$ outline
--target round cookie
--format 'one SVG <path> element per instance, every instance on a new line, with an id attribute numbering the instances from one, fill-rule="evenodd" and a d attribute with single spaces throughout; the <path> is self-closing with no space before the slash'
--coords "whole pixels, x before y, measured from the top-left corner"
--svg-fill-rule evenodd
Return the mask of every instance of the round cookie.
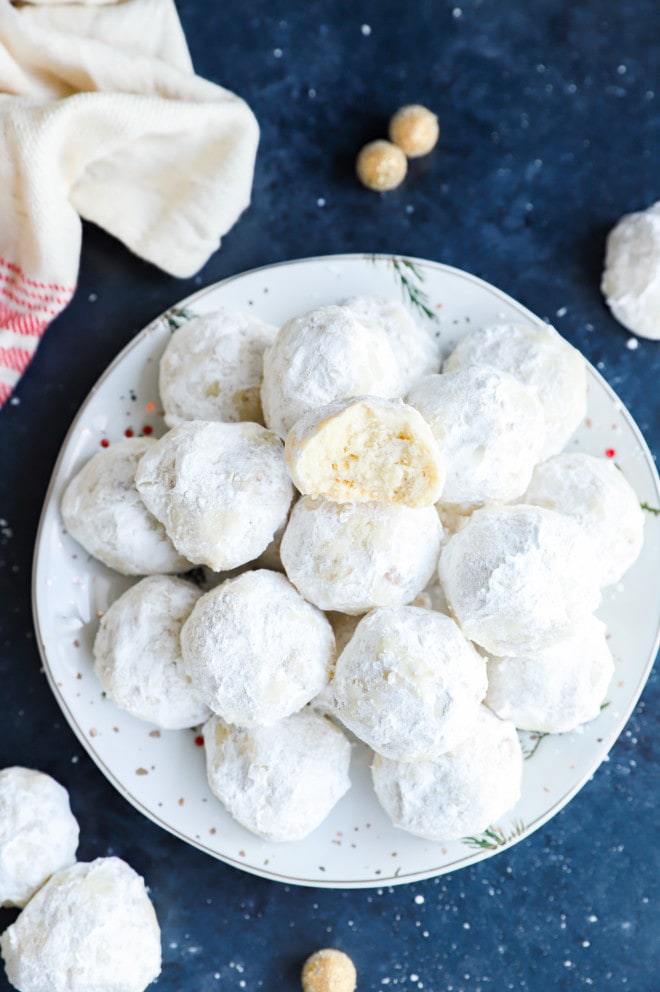
<path id="1" fill-rule="evenodd" d="M 660 340 L 660 200 L 644 210 L 624 215 L 610 232 L 607 238 L 604 268 L 601 284 L 601 290 L 609 307 L 617 320 L 635 334 L 653 340 Z"/>
<path id="2" fill-rule="evenodd" d="M 293 488 L 285 468 L 282 442 L 272 432 L 257 424 L 191 421 L 172 429 L 151 448 L 140 462 L 135 477 L 137 489 L 151 513 L 162 522 L 173 543 L 188 560 L 221 572 L 253 560 L 267 548 L 277 530 L 285 523 L 293 495 Z"/>
<path id="3" fill-rule="evenodd" d="M 507 372 L 489 366 L 468 366 L 445 374 L 426 376 L 414 386 L 405 400 L 418 410 L 428 423 L 447 466 L 447 473 L 441 499 L 445 503 L 473 506 L 514 500 L 524 492 L 543 448 L 545 437 L 545 418 L 540 404 L 533 393 Z"/>
<path id="4" fill-rule="evenodd" d="M 277 329 L 250 314 L 226 306 L 216 311 L 191 318 L 174 332 L 161 358 L 159 366 L 159 389 L 167 426 L 173 427 L 184 421 L 196 420 L 234 422 L 247 421 L 263 423 L 260 396 L 264 351 L 274 340 Z"/>
<path id="5" fill-rule="evenodd" d="M 378 799 L 395 826 L 432 841 L 447 841 L 480 833 L 516 804 L 521 793 L 523 759 L 520 744 L 513 724 L 499 719 L 482 705 L 471 735 L 453 749 L 431 761 L 400 762 L 376 755 L 372 768 L 374 788 Z"/>
<path id="6" fill-rule="evenodd" d="M 564 339 L 549 324 L 544 327 L 520 324 L 494 324 L 482 328 L 465 337 L 460 341 L 444 363 L 444 371 L 448 372 L 471 365 L 489 365 L 507 372 L 533 392 L 543 408 L 546 429 L 545 440 L 540 458 L 545 459 L 561 451 L 586 415 L 586 368 L 583 356 Z"/>
<path id="7" fill-rule="evenodd" d="M 305 601 L 282 574 L 263 570 L 245 572 L 206 593 L 199 599 L 181 631 L 181 643 L 184 666 L 198 693 L 212 711 L 227 722 L 247 727 L 272 724 L 300 709 L 326 685 L 331 675 L 336 643 L 331 626 L 320 610 Z"/>
<path id="8" fill-rule="evenodd" d="M 211 717 L 203 728 L 209 786 L 231 815 L 248 830 L 268 840 L 282 842 L 303 839 L 319 825 L 350 786 L 349 769 L 351 746 L 343 733 L 326 718 L 308 708 L 270 726 L 246 728 L 228 725 L 219 717 Z"/>
<path id="9" fill-rule="evenodd" d="M 416 509 L 373 502 L 340 504 L 303 496 L 294 508 L 282 540 L 280 551 L 283 565 L 290 580 L 306 599 L 322 609 L 348 614 L 364 613 L 376 606 L 399 606 L 410 602 L 427 584 L 435 572 L 442 538 L 442 525 L 434 507 Z"/>
<path id="10" fill-rule="evenodd" d="M 298 419 L 311 411 L 339 399 L 363 395 L 398 397 L 403 393 L 403 387 L 395 356 L 383 330 L 365 319 L 360 320 L 349 308 L 334 305 L 318 308 L 288 321 L 281 327 L 273 344 L 264 354 L 263 381 L 261 395 L 265 423 L 283 438 Z"/>
<path id="11" fill-rule="evenodd" d="M 161 523 L 148 511 L 135 486 L 135 474 L 141 458 L 157 444 L 155 438 L 141 437 L 121 440 L 95 454 L 67 485 L 61 503 L 61 513 L 67 531 L 86 551 L 109 567 L 125 575 L 140 575 L 188 571 L 192 565 L 174 547 Z"/>
<path id="12" fill-rule="evenodd" d="M 94 643 L 95 671 L 105 691 L 115 704 L 136 717 L 166 729 L 178 729 L 196 726 L 208 718 L 209 712 L 185 674 L 180 647 L 180 630 L 202 592 L 197 587 L 184 579 L 168 576 L 150 576 L 138 582 L 121 595 L 103 614 Z"/>
<path id="13" fill-rule="evenodd" d="M 380 326 L 386 335 L 398 364 L 404 393 L 421 377 L 439 371 L 441 363 L 441 348 L 438 334 L 426 327 L 420 326 L 400 302 L 390 299 L 365 296 L 356 296 L 342 300 L 342 305 L 348 308 L 360 319 L 366 319 Z"/>
<path id="14" fill-rule="evenodd" d="M 159 975 L 161 963 L 160 929 L 142 878 L 124 861 L 116 857 L 104 857 L 88 863 L 79 862 L 54 874 L 31 900 L 18 918 L 0 937 L 0 945 L 9 981 L 22 992 L 84 992 L 142 992 Z"/>
<path id="15" fill-rule="evenodd" d="M 374 609 L 360 621 L 351 639 L 338 658 L 331 688 L 336 715 L 353 733 L 377 752 L 392 759 L 412 762 L 434 757 L 453 747 L 470 733 L 486 691 L 486 662 L 462 634 L 454 621 L 443 614 L 416 607 Z"/>
<path id="16" fill-rule="evenodd" d="M 292 479 L 301 493 L 341 502 L 377 501 L 414 507 L 430 506 L 440 498 L 447 470 L 429 426 L 416 409 L 404 403 L 370 396 L 363 396 L 335 402 L 312 411 L 300 419 L 288 433 L 285 444 L 285 461 Z"/>
<path id="17" fill-rule="evenodd" d="M 465 635 L 492 654 L 503 655 L 537 650 L 566 633 L 577 619 L 595 610 L 599 602 L 599 567 L 591 542 L 574 520 L 560 513 L 542 507 L 515 505 L 483 508 L 475 511 L 463 526 L 444 546 L 439 560 L 438 573 L 451 609 Z"/>
<path id="18" fill-rule="evenodd" d="M 52 873 L 74 862 L 79 838 L 78 824 L 70 809 L 68 793 L 65 788 L 48 775 L 39 771 L 16 766 L 0 769 L 0 906 L 24 906 Z"/>
<path id="19" fill-rule="evenodd" d="M 591 615 L 577 623 L 570 633 L 532 655 L 488 658 L 488 688 L 486 703 L 497 715 L 514 723 L 517 728 L 548 733 L 567 732 L 598 716 L 614 670 L 614 663 L 607 643 L 605 625 Z"/>
<path id="20" fill-rule="evenodd" d="M 593 542 L 601 571 L 601 586 L 610 585 L 618 581 L 638 557 L 642 547 L 644 530 L 644 514 L 637 495 L 622 473 L 612 461 L 580 452 L 566 452 L 549 459 L 536 467 L 527 490 L 523 497 L 525 503 L 548 507 L 573 517 Z"/>

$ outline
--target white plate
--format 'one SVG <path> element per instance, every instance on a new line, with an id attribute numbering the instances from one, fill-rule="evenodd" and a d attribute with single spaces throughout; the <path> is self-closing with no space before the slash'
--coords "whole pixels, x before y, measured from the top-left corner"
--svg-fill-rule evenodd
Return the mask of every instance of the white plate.
<path id="1" fill-rule="evenodd" d="M 236 867 L 275 880 L 321 887 L 370 887 L 422 879 L 463 867 L 516 843 L 554 815 L 586 782 L 614 743 L 641 692 L 656 654 L 660 624 L 657 566 L 660 555 L 660 517 L 647 513 L 645 549 L 620 586 L 606 590 L 599 613 L 609 626 L 617 670 L 600 716 L 577 732 L 548 736 L 521 735 L 526 755 L 522 798 L 515 808 L 481 836 L 443 844 L 423 841 L 391 826 L 371 790 L 368 750 L 359 744 L 352 764 L 352 787 L 323 824 L 303 842 L 277 844 L 262 841 L 233 822 L 206 784 L 203 749 L 194 731 L 160 731 L 125 714 L 104 697 L 93 670 L 92 647 L 98 616 L 130 583 L 87 556 L 64 532 L 58 509 L 64 485 L 105 440 L 119 440 L 126 431 L 164 433 L 157 389 L 158 360 L 174 326 L 182 319 L 181 309 L 203 314 L 222 305 L 246 308 L 275 325 L 293 315 L 358 293 L 403 298 L 421 320 L 432 320 L 446 350 L 471 328 L 497 320 L 542 322 L 514 300 L 469 274 L 433 262 L 357 255 L 310 259 L 257 269 L 204 289 L 158 318 L 135 338 L 104 373 L 79 412 L 62 447 L 45 502 L 37 540 L 33 578 L 33 607 L 40 649 L 52 690 L 77 736 L 109 780 L 137 809 L 185 841 Z M 660 485 L 651 457 L 635 423 L 601 376 L 589 366 L 589 417 L 572 444 L 597 456 L 610 451 L 644 503 L 660 507 Z"/>

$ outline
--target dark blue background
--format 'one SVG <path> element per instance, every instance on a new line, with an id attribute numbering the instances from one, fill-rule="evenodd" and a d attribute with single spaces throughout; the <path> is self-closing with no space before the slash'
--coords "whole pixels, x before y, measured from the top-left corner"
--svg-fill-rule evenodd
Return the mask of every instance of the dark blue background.
<path id="1" fill-rule="evenodd" d="M 660 695 L 656 671 L 608 760 L 563 812 L 513 849 L 452 875 L 389 890 L 334 891 L 292 888 L 242 874 L 181 843 L 143 818 L 114 791 L 83 751 L 60 713 L 40 668 L 30 612 L 31 557 L 40 508 L 60 444 L 76 410 L 110 359 L 149 319 L 194 289 L 245 269 L 285 259 L 336 252 L 387 251 L 444 261 L 485 278 L 557 326 L 601 371 L 629 408 L 656 454 L 660 448 L 660 344 L 641 340 L 636 351 L 626 346 L 630 336 L 609 314 L 598 291 L 606 232 L 621 215 L 660 199 L 660 9 L 656 0 L 569 3 L 558 0 L 371 2 L 340 0 L 222 3 L 211 0 L 180 0 L 178 6 L 197 72 L 238 92 L 254 109 L 262 129 L 251 208 L 226 237 L 222 248 L 193 280 L 175 280 L 136 258 L 97 228 L 85 227 L 78 293 L 49 331 L 12 401 L 0 414 L 0 767 L 18 763 L 46 770 L 68 787 L 81 825 L 81 860 L 113 852 L 125 858 L 147 878 L 162 927 L 164 964 L 158 987 L 164 990 L 297 990 L 301 961 L 318 946 L 338 945 L 355 958 L 360 990 L 423 989 L 444 992 L 598 989 L 657 990 L 660 952 L 658 794 L 660 759 Z M 413 163 L 404 187 L 384 196 L 366 192 L 354 180 L 353 159 L 362 142 L 384 135 L 389 114 L 406 102 L 422 102 L 439 113 L 442 142 L 431 157 Z M 16 915 L 0 910 L 0 929 Z"/>

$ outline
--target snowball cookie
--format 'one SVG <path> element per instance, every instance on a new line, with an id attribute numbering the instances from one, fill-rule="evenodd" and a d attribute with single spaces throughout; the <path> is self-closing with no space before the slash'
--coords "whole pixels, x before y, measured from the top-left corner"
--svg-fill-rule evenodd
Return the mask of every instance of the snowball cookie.
<path id="1" fill-rule="evenodd" d="M 102 616 L 93 647 L 96 673 L 105 691 L 115 704 L 136 717 L 166 729 L 179 729 L 196 726 L 209 717 L 208 708 L 200 699 L 184 670 L 180 646 L 180 630 L 202 591 L 186 580 L 170 576 L 151 576 L 140 581 L 119 597 Z"/>
<path id="2" fill-rule="evenodd" d="M 379 501 L 416 507 L 429 506 L 437 501 L 442 492 L 446 471 L 444 460 L 439 453 L 431 428 L 417 410 L 403 402 L 365 396 L 332 403 L 311 412 L 297 421 L 286 437 L 285 458 L 290 475 L 299 491 L 312 496 L 322 496 L 337 502 Z"/>
<path id="3" fill-rule="evenodd" d="M 39 771 L 16 766 L 0 770 L 0 906 L 24 906 L 53 872 L 74 862 L 79 838 L 78 824 L 70 809 L 68 791 L 48 775 Z"/>
<path id="4" fill-rule="evenodd" d="M 481 705 L 470 736 L 454 748 L 435 759 L 409 763 L 389 760 L 377 754 L 371 768 L 376 796 L 395 826 L 421 837 L 436 841 L 447 841 L 482 832 L 516 804 L 521 794 L 523 760 L 520 743 L 513 724 L 500 719 Z"/>
<path id="5" fill-rule="evenodd" d="M 366 394 L 396 398 L 403 394 L 403 386 L 396 359 L 384 330 L 364 318 L 360 319 L 348 308 L 334 305 L 318 308 L 286 322 L 280 329 L 273 345 L 265 352 L 261 397 L 265 423 L 283 438 L 298 419 L 312 410 L 339 399 Z"/>
<path id="6" fill-rule="evenodd" d="M 455 622 L 445 615 L 416 607 L 374 609 L 360 621 L 351 639 L 338 658 L 331 686 L 337 717 L 358 737 L 380 754 L 400 761 L 413 761 L 433 757 L 453 747 L 470 733 L 486 690 L 486 662 L 461 633 Z"/>
<path id="7" fill-rule="evenodd" d="M 32 899 L 17 919 L 0 937 L 0 945 L 9 981 L 21 992 L 142 992 L 159 975 L 161 966 L 160 929 L 142 878 L 124 861 L 116 857 L 103 857 L 89 863 L 79 862 L 54 874 Z"/>
<path id="8" fill-rule="evenodd" d="M 437 333 L 418 324 L 400 302 L 389 299 L 365 296 L 356 296 L 344 300 L 342 304 L 347 307 L 360 319 L 366 318 L 380 326 L 385 333 L 397 361 L 404 391 L 408 389 L 421 377 L 439 370 L 441 363 L 441 347 Z"/>
<path id="9" fill-rule="evenodd" d="M 483 508 L 474 512 L 467 522 L 445 545 L 440 556 L 438 571 L 450 608 L 465 635 L 490 653 L 501 655 L 536 650 L 567 633 L 575 620 L 596 609 L 599 602 L 599 567 L 590 540 L 570 517 L 542 507 L 515 505 Z"/>
<path id="10" fill-rule="evenodd" d="M 550 733 L 567 732 L 598 716 L 614 670 L 614 663 L 607 643 L 605 625 L 590 614 L 579 621 L 567 635 L 536 652 L 526 655 L 488 658 L 488 682 L 487 705 L 501 718 L 511 720 L 517 728 Z"/>
<path id="11" fill-rule="evenodd" d="M 481 505 L 491 502 L 508 502 L 520 496 L 526 488 L 545 441 L 545 420 L 541 405 L 533 393 L 508 373 L 489 366 L 470 366 L 443 374 L 426 376 L 413 387 L 406 399 L 429 423 L 440 451 L 446 460 L 447 474 L 441 498 L 442 502 L 467 506 Z"/>
<path id="12" fill-rule="evenodd" d="M 568 452 L 560 454 L 536 467 L 529 486 L 523 498 L 525 503 L 548 507 L 573 517 L 594 543 L 601 574 L 601 587 L 617 582 L 638 557 L 643 543 L 644 515 L 637 495 L 622 473 L 610 460 L 579 452 Z"/>
<path id="13" fill-rule="evenodd" d="M 610 232 L 606 244 L 605 265 L 601 285 L 601 289 L 606 301 L 617 320 L 634 333 L 645 338 L 660 340 L 660 200 L 644 210 L 624 215 Z"/>
<path id="14" fill-rule="evenodd" d="M 161 523 L 148 511 L 135 486 L 135 475 L 140 459 L 158 444 L 153 437 L 122 439 L 94 455 L 68 484 L 61 501 L 61 513 L 67 531 L 86 551 L 112 569 L 126 575 L 139 575 L 188 571 L 192 566 L 174 547 Z"/>
<path id="15" fill-rule="evenodd" d="M 205 594 L 198 601 L 181 631 L 181 642 L 184 666 L 196 689 L 212 711 L 228 722 L 246 727 L 272 724 L 298 710 L 319 692 L 330 678 L 335 654 L 335 643 L 331 625 L 320 610 L 306 602 L 282 574 L 266 570 L 246 571 Z"/>
<path id="16" fill-rule="evenodd" d="M 509 373 L 521 383 L 530 388 L 540 402 L 545 416 L 546 435 L 540 458 L 544 459 L 561 451 L 586 415 L 586 367 L 582 355 L 565 340 L 549 324 L 544 327 L 514 324 L 496 324 L 484 327 L 461 340 L 444 364 L 444 371 L 448 372 L 471 365 L 490 365 Z"/>
<path id="17" fill-rule="evenodd" d="M 195 420 L 232 422 L 247 421 L 263 423 L 260 395 L 264 349 L 274 341 L 277 329 L 252 315 L 224 306 L 215 312 L 195 317 L 180 326 L 173 334 L 161 358 L 159 368 L 159 390 L 168 426 L 173 427 L 184 421 Z"/>
<path id="18" fill-rule="evenodd" d="M 244 728 L 229 725 L 215 715 L 203 726 L 209 786 L 231 815 L 245 828 L 269 841 L 293 841 L 303 839 L 322 822 L 350 786 L 349 769 L 351 746 L 345 735 L 326 718 L 308 708 L 267 727 Z"/>
<path id="19" fill-rule="evenodd" d="M 381 503 L 333 503 L 327 500 L 302 497 L 295 506 L 281 544 L 281 556 L 288 578 L 305 598 L 320 608 L 346 614 L 361 614 L 376 606 L 396 606 L 408 603 L 425 587 L 435 572 L 442 539 L 442 526 L 434 506 L 416 509 Z"/>
<path id="20" fill-rule="evenodd" d="M 141 459 L 136 474 L 136 485 L 147 507 L 164 525 L 175 546 L 192 562 L 208 566 L 215 571 L 230 569 L 253 560 L 264 551 L 287 518 L 293 490 L 284 462 L 282 442 L 273 433 L 257 424 L 191 421 L 172 429 Z"/>

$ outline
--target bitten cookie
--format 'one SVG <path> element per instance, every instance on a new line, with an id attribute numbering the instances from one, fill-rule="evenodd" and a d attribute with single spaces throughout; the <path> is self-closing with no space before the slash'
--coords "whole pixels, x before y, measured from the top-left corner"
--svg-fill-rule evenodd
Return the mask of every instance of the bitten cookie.
<path id="1" fill-rule="evenodd" d="M 652 340 L 660 340 L 660 200 L 644 210 L 624 215 L 610 232 L 607 239 L 604 269 L 601 284 L 601 289 L 607 303 L 616 319 L 634 333 Z"/>
<path id="2" fill-rule="evenodd" d="M 184 670 L 180 646 L 181 628 L 201 594 L 200 590 L 190 582 L 172 576 L 150 576 L 138 582 L 111 604 L 102 617 L 93 647 L 95 670 L 103 688 L 116 705 L 140 719 L 148 721 L 166 729 L 179 729 L 199 725 L 209 716 L 208 708 L 198 697 Z"/>
<path id="3" fill-rule="evenodd" d="M 187 571 L 191 566 L 189 561 L 176 550 L 159 521 L 147 509 L 136 488 L 135 475 L 140 459 L 157 444 L 155 438 L 143 437 L 121 440 L 95 454 L 68 484 L 61 501 L 61 513 L 67 531 L 86 551 L 109 567 L 125 575 L 140 575 Z"/>
<path id="4" fill-rule="evenodd" d="M 456 747 L 431 761 L 402 762 L 376 756 L 371 770 L 376 796 L 395 826 L 421 837 L 435 841 L 447 841 L 480 833 L 516 804 L 520 796 L 523 765 L 521 747 L 513 724 L 499 719 L 482 705 L 471 735 Z"/>
<path id="5" fill-rule="evenodd" d="M 52 873 L 74 862 L 79 836 L 78 824 L 70 809 L 68 791 L 48 775 L 39 771 L 16 766 L 0 770 L 0 906 L 24 906 Z"/>
<path id="6" fill-rule="evenodd" d="M 0 945 L 9 981 L 21 992 L 77 992 L 142 992 L 160 973 L 161 962 L 160 931 L 154 910 L 141 877 L 125 862 L 116 857 L 105 857 L 89 863 L 79 862 L 54 874 L 31 900 L 16 920 L 0 937 Z"/>
<path id="7" fill-rule="evenodd" d="M 509 373 L 534 393 L 543 408 L 546 430 L 541 459 L 557 454 L 566 444 L 586 415 L 586 370 L 583 356 L 565 340 L 549 324 L 544 327 L 519 324 L 494 324 L 480 329 L 462 339 L 444 363 L 444 371 L 448 372 L 471 365 L 489 365 Z"/>
<path id="8" fill-rule="evenodd" d="M 243 728 L 229 725 L 218 717 L 212 717 L 204 727 L 204 735 L 209 786 L 231 815 L 248 830 L 270 841 L 293 841 L 303 839 L 319 825 L 350 786 L 349 771 L 351 747 L 345 735 L 323 716 L 308 708 L 268 727 Z"/>
<path id="9" fill-rule="evenodd" d="M 365 396 L 336 402 L 312 411 L 297 422 L 287 435 L 285 445 L 285 463 L 299 492 L 339 502 L 377 501 L 414 507 L 428 506 L 436 502 L 441 495 L 446 473 L 444 460 L 439 452 L 431 429 L 419 412 L 407 404 L 371 396 Z"/>
<path id="10" fill-rule="evenodd" d="M 263 570 L 245 572 L 210 591 L 199 599 L 181 631 L 181 643 L 184 666 L 198 693 L 212 711 L 227 722 L 247 727 L 272 724 L 300 709 L 326 685 L 331 675 L 335 652 L 334 636 L 329 622 L 320 610 L 306 602 L 282 574 Z"/>
<path id="11" fill-rule="evenodd" d="M 284 462 L 282 442 L 271 431 L 252 423 L 214 423 L 191 421 L 172 429 L 152 447 L 140 461 L 135 477 L 137 489 L 149 510 L 164 526 L 173 543 L 188 560 L 221 571 L 236 567 L 254 559 L 264 551 L 287 518 L 293 490 Z"/>
<path id="12" fill-rule="evenodd" d="M 159 389 L 167 425 L 173 427 L 184 421 L 196 420 L 234 422 L 247 421 L 263 423 L 260 397 L 264 350 L 273 340 L 278 330 L 250 314 L 232 308 L 224 307 L 214 312 L 191 318 L 174 332 L 161 358 L 159 368 Z"/>
<path id="13" fill-rule="evenodd" d="M 341 504 L 303 496 L 294 507 L 281 544 L 280 552 L 287 575 L 302 595 L 321 609 L 350 614 L 364 613 L 376 606 L 395 606 L 407 604 L 424 588 L 435 572 L 442 539 L 442 525 L 434 507 L 416 509 L 373 502 Z"/>
<path id="14" fill-rule="evenodd" d="M 334 702 L 334 710 L 344 725 L 377 752 L 395 760 L 414 762 L 436 756 L 453 747 L 470 733 L 486 691 L 486 662 L 466 639 L 452 619 L 442 614 L 416 607 L 374 609 L 360 621 L 351 639 L 337 660 L 335 674 L 330 687 Z"/>
<path id="15" fill-rule="evenodd" d="M 361 395 L 399 397 L 404 390 L 396 359 L 385 333 L 379 326 L 357 316 L 346 307 L 328 306 L 319 308 L 285 322 L 272 345 L 265 353 L 261 397 L 265 423 L 283 439 L 295 422 L 310 411 L 336 400 Z"/>

